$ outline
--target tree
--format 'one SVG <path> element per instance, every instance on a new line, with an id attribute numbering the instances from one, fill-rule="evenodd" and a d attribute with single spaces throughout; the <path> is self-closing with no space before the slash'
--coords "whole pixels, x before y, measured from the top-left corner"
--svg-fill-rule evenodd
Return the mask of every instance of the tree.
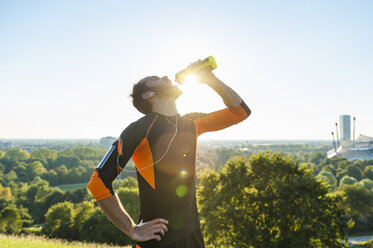
<path id="1" fill-rule="evenodd" d="M 311 157 L 310 162 L 316 164 L 320 163 L 325 157 L 325 154 L 324 154 L 320 152 L 316 152 L 318 153 L 313 153 Z"/>
<path id="2" fill-rule="evenodd" d="M 84 222 L 90 217 L 94 210 L 94 206 L 93 202 L 84 201 L 84 202 L 77 204 L 76 203 L 72 229 L 72 234 L 73 239 L 79 240 L 83 240 L 80 234 L 82 230 Z"/>
<path id="3" fill-rule="evenodd" d="M 216 168 L 218 168 L 224 165 L 230 158 L 234 156 L 239 156 L 243 154 L 237 149 L 233 149 L 222 147 L 224 148 L 218 148 L 216 149 L 217 159 L 216 164 Z"/>
<path id="4" fill-rule="evenodd" d="M 86 188 L 82 188 L 72 191 L 67 191 L 65 194 L 65 200 L 74 203 L 80 203 L 87 199 L 89 196 L 88 192 Z"/>
<path id="5" fill-rule="evenodd" d="M 40 148 L 42 149 L 37 149 L 32 151 L 30 155 L 30 159 L 33 160 L 37 160 L 42 162 L 44 167 L 47 169 L 51 168 L 50 167 L 50 164 L 57 158 L 57 154 L 58 152 L 54 150 L 50 150 L 45 148 Z"/>
<path id="6" fill-rule="evenodd" d="M 55 237 L 62 238 L 71 239 L 72 235 L 72 228 L 74 215 L 74 204 L 69 202 L 64 202 L 62 203 L 58 203 L 50 207 L 47 212 L 45 216 L 45 224 L 42 229 L 42 232 L 46 234 L 50 237 Z"/>
<path id="7" fill-rule="evenodd" d="M 44 148 L 40 148 L 42 149 L 37 149 L 32 151 L 30 155 L 30 158 L 33 159 L 37 159 L 46 161 L 51 160 L 55 160 L 57 157 L 57 151 Z"/>
<path id="8" fill-rule="evenodd" d="M 362 180 L 359 182 L 359 186 L 360 185 L 365 188 L 369 190 L 373 190 L 373 181 L 371 179 L 367 179 L 367 178 Z"/>
<path id="9" fill-rule="evenodd" d="M 62 156 L 60 154 L 54 162 L 54 167 L 61 166 L 59 165 L 64 165 L 67 169 L 75 167 L 79 165 L 80 161 L 75 155 L 71 156 Z"/>
<path id="10" fill-rule="evenodd" d="M 73 153 L 81 160 L 99 160 L 105 155 L 106 151 L 106 150 L 101 148 L 83 147 L 80 147 L 73 149 Z"/>
<path id="11" fill-rule="evenodd" d="M 373 180 L 373 167 L 371 164 L 370 166 L 366 166 L 364 169 L 364 176 L 365 178 L 369 178 L 369 179 Z"/>
<path id="12" fill-rule="evenodd" d="M 26 152 L 16 148 L 12 148 L 8 150 L 7 151 L 4 157 L 4 158 L 8 160 L 18 161 L 23 160 L 27 160 L 30 156 L 30 154 Z"/>
<path id="13" fill-rule="evenodd" d="M 359 181 L 360 179 L 361 181 L 362 176 L 362 172 L 360 168 L 355 164 L 351 164 L 353 165 L 348 165 L 346 169 L 347 173 L 347 175 L 348 175 L 355 178 L 355 179 Z"/>
<path id="14" fill-rule="evenodd" d="M 12 169 L 10 172 L 4 175 L 4 180 L 6 183 L 7 184 L 11 182 L 16 180 L 17 179 L 17 175 Z"/>
<path id="15" fill-rule="evenodd" d="M 319 179 L 323 179 L 334 189 L 336 188 L 337 184 L 337 180 L 334 175 L 330 172 L 325 170 L 324 170 L 320 171 L 320 172 L 316 178 Z"/>
<path id="16" fill-rule="evenodd" d="M 12 197 L 11 189 L 8 187 L 3 188 L 1 184 L 0 185 L 0 198 L 4 198 L 8 200 L 10 200 Z"/>
<path id="17" fill-rule="evenodd" d="M 289 157 L 285 157 L 281 154 L 267 152 L 251 156 L 249 163 L 243 157 L 228 162 L 223 169 L 218 172 L 209 171 L 202 175 L 198 197 L 199 208 L 202 218 L 201 223 L 206 240 L 210 247 L 334 247 L 347 247 L 345 232 L 350 223 L 345 219 L 346 211 L 341 205 L 343 198 L 339 193 L 330 194 L 325 182 L 317 181 L 310 171 L 300 166 Z"/>
<path id="18" fill-rule="evenodd" d="M 138 220 L 140 212 L 139 192 L 137 188 L 120 188 L 118 192 L 118 196 L 122 203 L 124 207 L 133 220 Z"/>
<path id="19" fill-rule="evenodd" d="M 123 188 L 133 188 L 138 189 L 138 184 L 137 180 L 133 177 L 128 177 L 120 181 L 118 180 L 114 181 L 113 187 Z"/>
<path id="20" fill-rule="evenodd" d="M 30 179 L 26 178 L 26 167 L 28 166 L 27 163 L 17 161 L 17 163 L 16 161 L 13 167 L 12 165 L 12 170 L 14 171 L 17 176 L 17 181 L 27 181 Z"/>
<path id="21" fill-rule="evenodd" d="M 329 159 L 325 157 L 322 161 L 315 166 L 315 170 L 316 176 L 324 167 L 324 169 L 327 168 L 331 171 L 334 172 L 334 170 L 339 171 L 339 175 L 342 171 L 343 170 L 344 171 L 347 166 L 351 164 L 351 162 L 341 157 L 336 156 L 330 159 Z M 339 179 L 338 172 L 336 176 L 339 181 Z"/>
<path id="22" fill-rule="evenodd" d="M 340 182 L 340 186 L 347 185 L 351 185 L 357 183 L 357 180 L 353 177 L 346 175 L 345 176 L 341 178 Z"/>
<path id="23" fill-rule="evenodd" d="M 363 187 L 362 188 L 359 184 L 356 184 L 352 185 L 344 185 L 341 189 L 341 191 L 345 193 L 347 198 L 346 199 L 343 204 L 350 210 L 348 212 L 350 216 L 365 217 L 369 216 L 373 211 L 373 194 L 367 189 Z"/>
<path id="24" fill-rule="evenodd" d="M 68 170 L 68 174 L 67 176 L 69 181 L 67 182 L 70 183 L 77 183 L 81 182 L 80 180 L 81 172 L 77 169 L 79 168 L 73 167 L 75 168 L 71 168 Z"/>
<path id="25" fill-rule="evenodd" d="M 11 206 L 4 209 L 0 212 L 0 232 L 9 234 L 14 233 L 19 233 L 22 226 L 23 222 L 19 213 L 18 212 L 17 208 Z"/>
<path id="26" fill-rule="evenodd" d="M 56 172 L 58 176 L 58 182 L 59 184 L 63 184 L 67 183 L 69 179 L 68 178 L 68 170 L 65 165 L 62 165 L 56 168 L 55 169 Z"/>
<path id="27" fill-rule="evenodd" d="M 57 172 L 53 169 L 50 170 L 46 173 L 42 175 L 42 178 L 49 182 L 51 186 L 55 186 L 58 185 L 58 177 Z"/>
<path id="28" fill-rule="evenodd" d="M 48 182 L 43 180 L 38 177 L 36 177 L 31 183 L 30 185 L 25 185 L 25 187 L 21 189 L 19 193 L 19 197 L 17 200 L 17 205 L 22 205 L 30 210 L 30 214 L 36 223 L 44 223 L 44 216 L 50 206 L 54 203 L 46 200 L 56 189 L 49 187 Z"/>
<path id="29" fill-rule="evenodd" d="M 85 220 L 81 229 L 80 235 L 84 240 L 96 242 L 109 243 L 120 245 L 128 245 L 132 243 L 132 240 L 115 226 L 110 221 L 102 212 L 99 208 L 95 208 L 90 217 L 86 221 Z"/>
<path id="30" fill-rule="evenodd" d="M 44 168 L 44 167 L 42 163 L 38 161 L 35 161 L 29 164 L 28 165 L 26 169 L 26 176 L 28 180 L 29 181 L 33 180 L 36 176 L 40 176 L 48 171 Z"/>

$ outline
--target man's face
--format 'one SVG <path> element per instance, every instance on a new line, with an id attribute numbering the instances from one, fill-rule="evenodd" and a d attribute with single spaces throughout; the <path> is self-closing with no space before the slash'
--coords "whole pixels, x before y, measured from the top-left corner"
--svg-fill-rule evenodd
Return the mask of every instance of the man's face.
<path id="1" fill-rule="evenodd" d="M 157 76 L 153 76 L 149 78 L 146 83 L 148 87 L 153 87 L 161 85 L 172 85 L 171 79 L 170 81 L 167 76 L 165 76 L 161 78 Z"/>
<path id="2" fill-rule="evenodd" d="M 148 86 L 150 90 L 154 92 L 158 95 L 164 98 L 168 99 L 172 99 L 176 100 L 182 93 L 182 92 L 177 86 L 172 84 L 171 80 L 166 76 L 165 76 L 161 78 L 156 76 L 152 76 L 146 81 L 146 85 Z"/>

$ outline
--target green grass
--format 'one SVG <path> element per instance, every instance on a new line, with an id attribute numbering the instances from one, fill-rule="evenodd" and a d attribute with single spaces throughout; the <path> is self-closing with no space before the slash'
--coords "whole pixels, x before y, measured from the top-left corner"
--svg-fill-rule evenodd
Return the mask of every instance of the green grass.
<path id="1" fill-rule="evenodd" d="M 91 248 L 95 247 L 106 248 L 131 248 L 131 246 L 112 246 L 92 243 L 72 242 L 68 242 L 63 240 L 53 239 L 48 239 L 43 237 L 35 236 L 24 236 L 8 235 L 0 234 L 0 247 L 3 248 Z"/>
<path id="2" fill-rule="evenodd" d="M 87 183 L 80 183 L 78 184 L 69 184 L 59 185 L 55 186 L 57 187 L 63 191 L 63 192 L 70 191 L 74 191 L 78 189 L 85 188 L 87 188 Z"/>

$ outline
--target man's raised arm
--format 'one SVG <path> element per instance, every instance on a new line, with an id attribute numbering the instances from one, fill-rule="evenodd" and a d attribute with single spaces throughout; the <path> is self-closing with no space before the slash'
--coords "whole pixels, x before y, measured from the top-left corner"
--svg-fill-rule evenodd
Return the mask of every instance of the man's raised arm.
<path id="1" fill-rule="evenodd" d="M 210 86 L 214 91 L 218 93 L 223 100 L 225 105 L 229 108 L 235 108 L 239 106 L 242 102 L 243 101 L 241 97 L 232 89 L 219 79 L 210 71 L 205 73 L 206 74 L 200 77 L 203 81 L 200 83 L 204 83 Z"/>
<path id="2" fill-rule="evenodd" d="M 232 89 L 220 80 L 210 71 L 202 71 L 196 75 L 198 78 L 200 83 L 204 83 L 210 86 L 213 90 L 217 92 L 223 100 L 225 104 L 228 108 L 211 113 L 206 115 L 199 118 L 194 119 L 196 130 L 197 137 L 204 132 L 217 131 L 223 129 L 238 123 L 244 120 L 251 114 L 251 110 L 249 108 L 238 94 Z"/>

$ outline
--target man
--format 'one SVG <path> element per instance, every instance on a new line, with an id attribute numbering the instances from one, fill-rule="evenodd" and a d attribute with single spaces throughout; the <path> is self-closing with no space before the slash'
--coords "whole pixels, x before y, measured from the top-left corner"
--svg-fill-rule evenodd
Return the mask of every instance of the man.
<path id="1" fill-rule="evenodd" d="M 218 93 L 228 108 L 208 114 L 194 113 L 182 117 L 178 115 L 175 102 L 182 92 L 166 77 L 160 78 L 156 76 L 146 77 L 134 85 L 132 94 L 133 104 L 145 116 L 129 125 L 121 134 L 95 170 L 88 185 L 90 191 L 107 217 L 122 231 L 138 243 L 136 247 L 194 248 L 205 247 L 200 228 L 200 224 L 196 204 L 196 191 L 195 187 L 196 171 L 196 151 L 197 137 L 205 132 L 220 130 L 242 121 L 250 115 L 251 111 L 236 92 L 219 80 L 211 71 L 205 70 L 197 74 L 200 83 L 205 83 Z M 139 188 L 141 212 L 141 222 L 136 225 L 123 207 L 112 187 L 112 182 L 124 168 L 131 156 L 136 166 Z"/>

